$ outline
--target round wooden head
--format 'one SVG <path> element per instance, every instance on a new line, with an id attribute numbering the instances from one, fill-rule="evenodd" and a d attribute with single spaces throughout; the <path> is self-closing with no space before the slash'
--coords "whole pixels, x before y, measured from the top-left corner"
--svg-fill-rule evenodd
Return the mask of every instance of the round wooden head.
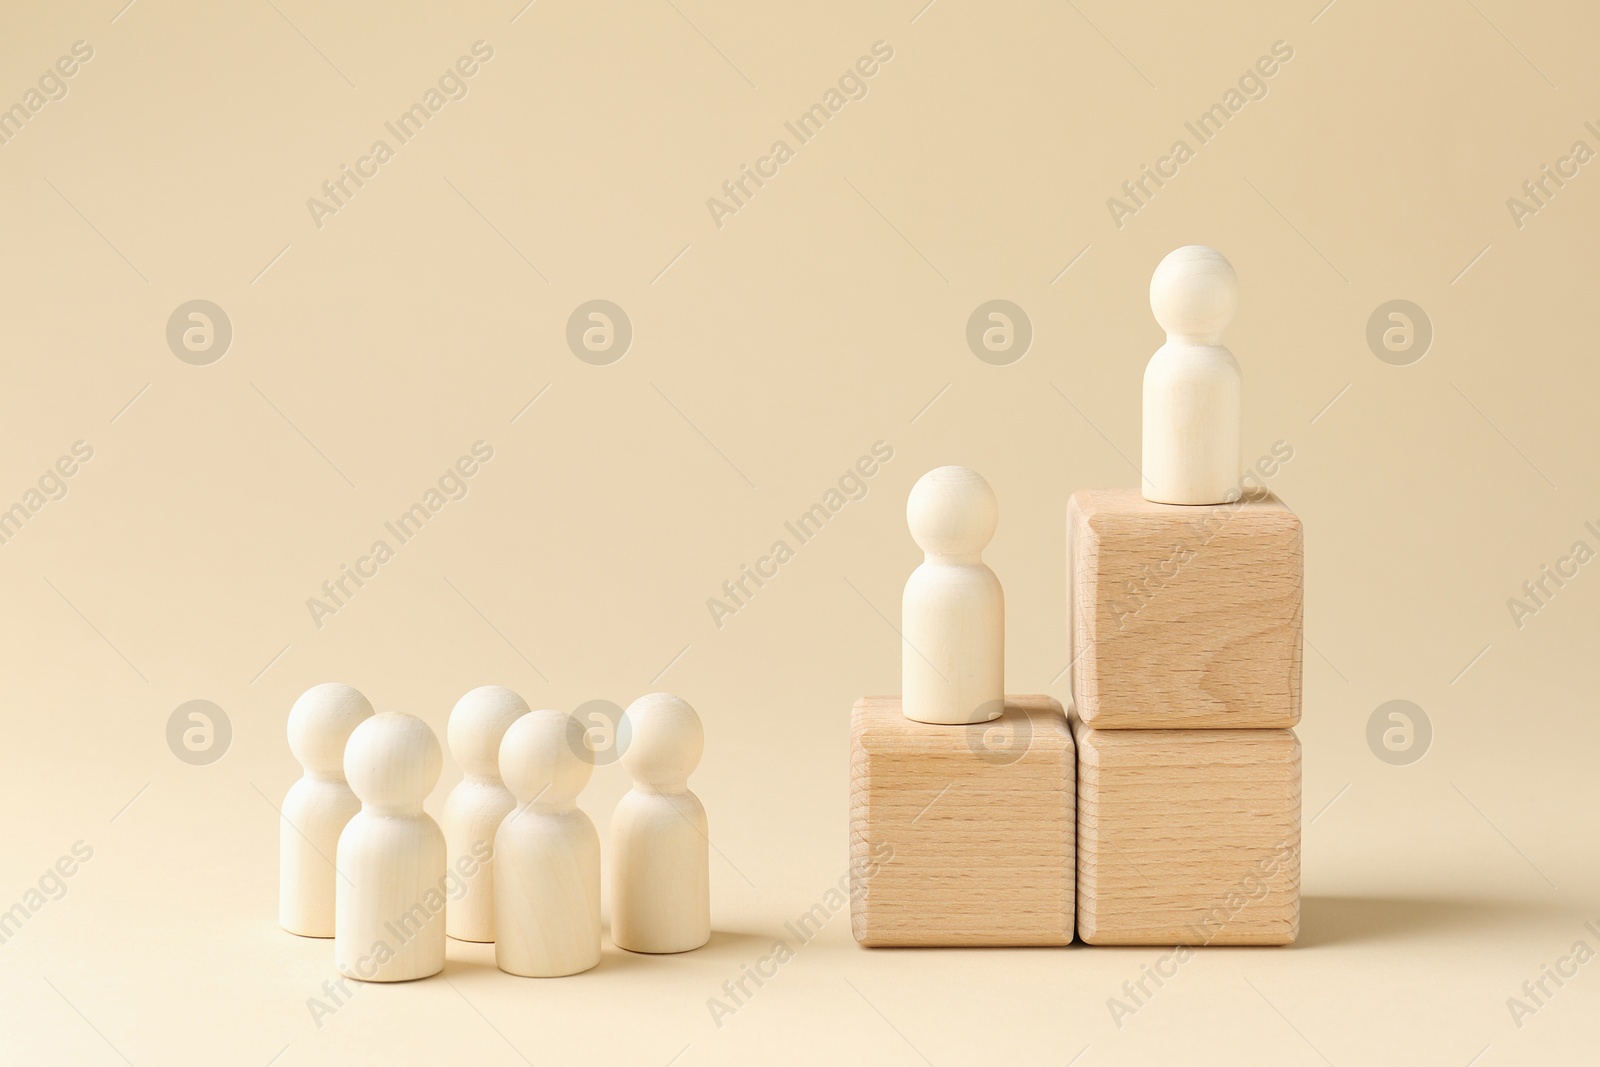
<path id="1" fill-rule="evenodd" d="M 655 693 L 640 697 L 628 707 L 619 726 L 619 744 L 625 745 L 620 760 L 634 780 L 660 792 L 677 791 L 686 788 L 688 778 L 700 761 L 704 745 L 703 727 L 695 710 L 685 701 L 671 693 Z"/>
<path id="2" fill-rule="evenodd" d="M 347 685 L 330 682 L 316 685 L 301 695 L 290 709 L 287 726 L 288 740 L 292 753 L 307 771 L 322 777 L 339 777 L 343 772 L 343 759 L 348 739 L 360 723 L 374 714 L 372 705 L 359 691 Z"/>
<path id="3" fill-rule="evenodd" d="M 973 558 L 979 555 L 992 538 L 998 522 L 998 504 L 993 490 L 984 478 L 976 472 L 962 466 L 942 466 L 923 475 L 913 487 L 907 502 L 907 519 L 911 534 L 920 548 L 930 556 Z"/>
<path id="4" fill-rule="evenodd" d="M 372 716 L 361 723 L 351 735 L 344 754 L 345 775 L 352 789 L 363 804 L 379 812 L 404 813 L 418 812 L 441 775 L 443 759 L 441 747 L 431 728 L 421 719 L 405 713 L 387 712 Z"/>
<path id="5" fill-rule="evenodd" d="M 570 743 L 569 715 L 553 710 L 534 710 L 516 719 L 505 732 L 499 748 L 500 775 L 521 804 L 549 805 L 558 808 L 570 808 L 591 777 L 594 763 Z"/>
<path id="6" fill-rule="evenodd" d="M 480 777 L 498 776 L 501 743 L 508 728 L 519 718 L 529 712 L 529 706 L 518 694 L 502 686 L 489 685 L 477 688 L 464 695 L 453 707 L 447 726 L 447 742 L 453 757 L 468 775 Z"/>
<path id="7" fill-rule="evenodd" d="M 1150 286 L 1150 302 L 1155 318 L 1170 336 L 1208 343 L 1219 343 L 1221 333 L 1233 319 L 1238 303 L 1238 282 L 1234 269 L 1222 254 L 1208 246 L 1191 245 L 1178 248 L 1167 255 L 1156 268 Z"/>

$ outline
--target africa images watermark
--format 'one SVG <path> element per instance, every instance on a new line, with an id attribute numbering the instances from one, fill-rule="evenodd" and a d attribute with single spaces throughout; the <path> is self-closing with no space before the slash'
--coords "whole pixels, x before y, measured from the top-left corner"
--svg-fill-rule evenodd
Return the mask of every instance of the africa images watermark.
<path id="1" fill-rule="evenodd" d="M 1538 175 L 1524 182 L 1521 187 L 1522 197 L 1513 195 L 1505 201 L 1513 225 L 1520 231 L 1526 224 L 1526 219 L 1539 213 L 1569 181 L 1577 177 L 1582 167 L 1596 157 L 1596 151 L 1584 139 L 1577 139 L 1565 154 L 1557 158 L 1553 167 L 1549 164 L 1542 164 Z M 1584 128 L 1593 136 L 1600 140 L 1600 130 L 1593 120 L 1584 122 Z"/>
<path id="2" fill-rule="evenodd" d="M 1156 959 L 1153 964 L 1141 965 L 1139 978 L 1124 981 L 1120 996 L 1114 995 L 1107 999 L 1107 1008 L 1116 1027 L 1121 1030 L 1125 1020 L 1147 1006 L 1159 990 L 1179 973 L 1179 967 L 1195 957 L 1197 949 L 1209 945 L 1226 930 L 1226 926 L 1253 904 L 1265 899 L 1273 889 L 1270 880 L 1285 864 L 1299 861 L 1299 840 L 1286 840 L 1278 843 L 1271 853 L 1258 859 L 1241 879 L 1217 904 L 1190 927 L 1195 939 L 1191 942 L 1176 946 Z"/>
<path id="3" fill-rule="evenodd" d="M 709 197 L 705 203 L 716 229 L 724 228 L 724 218 L 738 213 L 767 182 L 777 177 L 782 167 L 795 158 L 797 151 L 821 132 L 825 126 L 851 102 L 865 99 L 869 90 L 868 83 L 894 56 L 894 48 L 885 41 L 877 40 L 871 47 L 870 54 L 862 55 L 824 93 L 820 101 L 812 105 L 793 120 L 784 122 L 784 130 L 794 141 L 793 145 L 785 136 L 775 139 L 766 153 L 750 164 L 741 164 L 738 175 L 723 182 L 720 196 Z"/>
<path id="4" fill-rule="evenodd" d="M 48 104 L 64 100 L 69 92 L 68 80 L 74 77 L 84 65 L 94 58 L 94 49 L 87 41 L 79 40 L 72 44 L 69 54 L 63 54 L 37 78 L 36 87 L 29 87 L 16 103 L 0 111 L 0 146 L 8 145 L 36 115 L 40 113 Z"/>
<path id="5" fill-rule="evenodd" d="M 869 491 L 868 482 L 894 455 L 893 446 L 880 439 L 872 445 L 870 452 L 859 457 L 853 466 L 845 471 L 823 497 L 794 519 L 783 524 L 786 532 L 795 541 L 792 546 L 786 538 L 775 539 L 765 555 L 758 557 L 753 565 L 742 565 L 737 575 L 722 584 L 722 597 L 714 596 L 707 598 L 706 605 L 714 626 L 721 630 L 726 617 L 734 615 L 748 605 L 755 593 L 778 574 L 781 567 L 795 557 L 797 548 L 811 541 L 828 522 L 850 503 L 865 498 Z"/>
<path id="6" fill-rule="evenodd" d="M 1193 509 L 1196 513 L 1192 525 L 1195 538 L 1171 544 L 1167 557 L 1152 564 L 1145 564 L 1138 579 L 1126 578 L 1122 592 L 1127 599 L 1112 599 L 1108 602 L 1120 630 L 1177 577 L 1186 565 L 1218 535 L 1251 497 L 1268 491 L 1267 480 L 1276 476 L 1294 457 L 1293 445 L 1280 439 L 1242 475 L 1239 482 L 1241 491 L 1232 500 L 1219 505 Z"/>
<path id="7" fill-rule="evenodd" d="M 94 856 L 94 849 L 81 839 L 73 844 L 68 853 L 61 856 L 37 878 L 35 884 L 26 889 L 19 900 L 0 914 L 0 946 L 9 943 L 33 917 L 50 902 L 62 899 L 68 891 L 68 881 Z"/>
<path id="8" fill-rule="evenodd" d="M 1409 700 L 1396 698 L 1379 705 L 1369 716 L 1366 728 L 1366 737 L 1369 749 L 1380 760 L 1392 766 L 1407 766 L 1420 760 L 1430 748 L 1433 734 L 1431 719 L 1420 706 Z"/>
<path id="9" fill-rule="evenodd" d="M 216 762 L 224 756 L 230 747 L 233 733 L 230 717 L 218 704 L 204 699 L 192 699 L 179 705 L 171 714 L 166 725 L 165 736 L 170 751 L 181 761 L 192 766 L 205 766 Z"/>
<path id="10" fill-rule="evenodd" d="M 1522 1029 L 1526 1019 L 1548 1006 L 1550 1001 L 1568 982 L 1579 975 L 1581 967 L 1595 957 L 1596 952 L 1587 938 L 1579 938 L 1566 953 L 1552 963 L 1541 965 L 1538 976 L 1524 981 L 1521 988 L 1521 996 L 1513 995 L 1507 998 L 1506 1005 L 1516 1029 Z M 1600 943 L 1600 923 L 1592 919 L 1583 926 L 1585 933 Z"/>
<path id="11" fill-rule="evenodd" d="M 432 921 L 442 914 L 449 901 L 460 901 L 468 891 L 468 880 L 493 858 L 493 847 L 488 841 L 480 839 L 445 869 L 445 873 L 435 886 L 430 886 L 413 905 L 384 923 L 384 928 L 389 937 L 378 940 L 351 965 L 361 979 L 370 979 L 376 976 L 380 967 L 411 941 Z M 315 1026 L 320 1030 L 326 1018 L 335 1014 L 349 1001 L 355 990 L 348 975 L 337 973 L 322 983 L 320 998 L 316 993 L 306 999 L 306 1007 Z"/>
<path id="12" fill-rule="evenodd" d="M 9 544 L 32 517 L 40 512 L 48 503 L 64 499 L 69 493 L 68 480 L 78 473 L 82 466 L 94 457 L 94 448 L 82 439 L 73 443 L 68 454 L 64 454 L 42 473 L 34 485 L 23 492 L 17 502 L 0 510 L 0 545 Z"/>
<path id="13" fill-rule="evenodd" d="M 1166 154 L 1160 156 L 1151 164 L 1142 165 L 1138 174 L 1122 183 L 1122 196 L 1113 195 L 1105 201 L 1111 221 L 1120 231 L 1128 218 L 1136 214 L 1150 202 L 1166 182 L 1177 177 L 1182 167 L 1196 157 L 1199 148 L 1215 139 L 1233 117 L 1237 115 L 1251 102 L 1265 99 L 1270 91 L 1268 83 L 1295 55 L 1293 47 L 1285 40 L 1273 42 L 1269 53 L 1261 56 L 1225 91 L 1220 100 L 1183 127 L 1195 140 L 1194 146 L 1183 136 L 1175 140 Z"/>
<path id="14" fill-rule="evenodd" d="M 784 931 L 794 939 L 777 938 L 768 951 L 749 964 L 741 964 L 739 977 L 726 980 L 721 987 L 721 996 L 714 995 L 706 999 L 706 1006 L 717 1029 L 721 1029 L 728 1018 L 747 1006 L 759 990 L 777 976 L 782 966 L 795 958 L 799 949 L 814 939 L 830 919 L 848 907 L 852 892 L 860 893 L 876 874 L 895 857 L 893 846 L 886 840 L 873 845 L 869 855 L 860 861 L 854 860 L 835 885 L 829 887 L 817 902 L 795 919 L 784 923 Z"/>
<path id="15" fill-rule="evenodd" d="M 464 499 L 469 493 L 469 480 L 494 458 L 494 449 L 488 442 L 480 440 L 471 445 L 470 454 L 461 455 L 414 504 L 391 521 L 386 521 L 383 528 L 396 542 L 391 546 L 388 539 L 380 537 L 352 564 L 341 564 L 338 575 L 322 583 L 321 596 L 307 597 L 306 604 L 312 622 L 320 631 L 327 616 L 335 615 L 347 605 L 367 582 L 378 575 L 382 566 L 394 558 L 399 547 L 411 541 L 433 517 L 437 516 L 449 502 Z"/>
<path id="16" fill-rule="evenodd" d="M 1538 575 L 1522 583 L 1522 597 L 1514 595 L 1508 598 L 1506 604 L 1516 629 L 1521 630 L 1526 623 L 1526 619 L 1535 615 L 1550 603 L 1560 590 L 1580 573 L 1580 568 L 1596 557 L 1596 550 L 1587 539 L 1578 538 L 1567 552 L 1552 563 L 1541 564 Z M 1585 532 L 1600 544 L 1600 526 L 1593 520 L 1584 523 Z"/>
<path id="17" fill-rule="evenodd" d="M 381 137 L 373 141 L 366 154 L 357 157 L 352 164 L 340 164 L 338 174 L 322 184 L 322 197 L 312 196 L 305 201 L 311 220 L 317 229 L 323 229 L 325 217 L 335 215 L 346 206 L 366 183 L 379 175 L 381 167 L 394 159 L 399 148 L 410 142 L 433 116 L 441 112 L 448 103 L 464 99 L 469 94 L 469 82 L 495 54 L 492 46 L 481 40 L 472 43 L 470 54 L 463 54 L 422 94 L 421 98 L 393 120 L 383 123 L 394 144 Z"/>

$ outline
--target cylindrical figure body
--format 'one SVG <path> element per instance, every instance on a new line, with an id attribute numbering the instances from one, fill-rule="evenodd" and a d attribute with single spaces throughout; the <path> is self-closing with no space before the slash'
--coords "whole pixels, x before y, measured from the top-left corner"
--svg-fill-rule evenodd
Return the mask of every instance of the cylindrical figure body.
<path id="1" fill-rule="evenodd" d="M 1170 341 L 1157 351 L 1146 367 L 1143 386 L 1142 489 L 1145 498 L 1160 503 L 1196 505 L 1227 503 L 1239 497 L 1242 468 L 1241 435 L 1242 377 L 1236 360 L 1227 348 Z"/>
<path id="2" fill-rule="evenodd" d="M 309 772 L 291 786 L 281 807 L 279 920 L 284 929 L 301 936 L 326 938 L 334 936 L 336 877 L 334 862 L 340 836 L 350 819 L 358 813 L 361 805 L 342 777 L 334 778 L 317 777 Z"/>
<path id="3" fill-rule="evenodd" d="M 983 563 L 953 563 L 931 559 L 914 570 L 903 591 L 902 706 L 908 718 L 935 724 L 967 724 L 985 722 L 999 717 L 1004 707 L 1004 605 L 1002 585 L 991 569 Z"/>
<path id="4" fill-rule="evenodd" d="M 640 953 L 674 953 L 699 948 L 710 939 L 708 824 L 705 809 L 693 792 L 653 793 L 636 788 L 622 797 L 612 817 L 612 940 L 621 948 Z"/>
<path id="5" fill-rule="evenodd" d="M 335 966 L 344 975 L 366 981 L 403 981 L 430 976 L 442 970 L 445 959 L 445 840 L 439 827 L 429 815 L 377 815 L 362 811 L 351 820 L 341 837 L 338 852 L 339 869 L 350 882 L 340 879 L 335 945 Z"/>
<path id="6" fill-rule="evenodd" d="M 583 972 L 601 961 L 600 842 L 590 817 L 577 808 L 548 813 L 535 804 L 504 820 L 495 841 L 495 925 L 497 933 L 495 956 L 497 966 L 508 973 L 532 977 L 556 977 Z"/>
<path id="7" fill-rule="evenodd" d="M 465 941 L 490 942 L 495 941 L 494 910 L 494 839 L 500 825 L 516 806 L 515 799 L 499 780 L 469 775 L 450 792 L 441 814 L 448 864 L 463 888 L 448 901 L 446 930 L 449 936 Z"/>

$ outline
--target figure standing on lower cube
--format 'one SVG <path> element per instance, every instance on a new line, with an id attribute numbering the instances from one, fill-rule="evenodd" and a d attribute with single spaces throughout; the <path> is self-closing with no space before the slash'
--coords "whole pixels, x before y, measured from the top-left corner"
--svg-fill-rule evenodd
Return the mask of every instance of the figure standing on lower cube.
<path id="1" fill-rule="evenodd" d="M 446 799 L 442 820 L 449 864 L 466 885 L 462 894 L 447 904 L 447 932 L 450 937 L 473 942 L 494 942 L 493 846 L 497 830 L 518 802 L 501 778 L 499 762 L 501 743 L 509 727 L 530 710 L 521 697 L 505 687 L 492 685 L 475 688 L 460 699 L 453 708 L 446 728 L 450 751 L 465 773 Z"/>
<path id="2" fill-rule="evenodd" d="M 1150 303 L 1156 319 L 1167 333 L 1167 342 L 1151 357 L 1144 374 L 1142 432 L 1142 493 L 1151 502 L 1187 505 L 1209 505 L 1230 502 L 1240 497 L 1242 376 L 1237 361 L 1222 340 L 1222 333 L 1235 315 L 1239 286 L 1232 266 L 1219 252 L 1206 246 L 1189 245 L 1169 253 L 1156 268 L 1150 286 Z"/>
<path id="3" fill-rule="evenodd" d="M 501 776 L 520 801 L 499 826 L 494 845 L 494 914 L 496 966 L 508 973 L 532 977 L 557 977 L 586 971 L 600 962 L 600 843 L 592 820 L 576 806 L 576 799 L 591 777 L 593 762 L 569 743 L 569 717 L 558 711 L 537 709 L 517 719 L 506 731 L 498 753 Z"/>
<path id="4" fill-rule="evenodd" d="M 688 778 L 702 757 L 704 738 L 702 725 L 692 706 L 672 694 L 658 693 L 641 697 L 629 706 L 618 729 L 618 743 L 622 748 L 621 762 L 634 780 L 634 787 L 620 800 L 613 817 L 611 874 L 612 938 L 618 947 L 638 953 L 676 953 L 702 947 L 710 938 L 709 873 L 709 841 L 705 808 L 688 786 Z"/>
<path id="5" fill-rule="evenodd" d="M 445 840 L 437 823 L 422 810 L 424 801 L 437 782 L 442 769 L 442 750 L 431 728 L 419 718 L 394 711 L 367 718 L 352 734 L 345 750 L 345 775 L 363 807 L 349 822 L 340 837 L 336 860 L 341 874 L 336 893 L 335 964 L 341 974 L 366 981 L 403 981 L 430 976 L 443 969 L 445 957 Z"/>
<path id="6" fill-rule="evenodd" d="M 908 499 L 907 518 L 911 533 L 926 559 L 911 575 L 904 589 L 902 617 L 902 710 L 909 719 L 934 724 L 973 724 L 998 719 L 1004 708 L 1004 598 L 1000 581 L 982 559 L 982 552 L 994 535 L 999 509 L 993 490 L 982 476 L 963 466 L 944 466 L 928 472 L 915 484 Z"/>

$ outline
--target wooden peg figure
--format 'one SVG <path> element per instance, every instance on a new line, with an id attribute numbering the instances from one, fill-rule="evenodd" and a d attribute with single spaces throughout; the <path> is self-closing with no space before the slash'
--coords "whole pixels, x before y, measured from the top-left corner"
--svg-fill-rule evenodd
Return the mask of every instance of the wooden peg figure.
<path id="1" fill-rule="evenodd" d="M 422 807 L 442 771 L 442 750 L 431 728 L 418 717 L 387 711 L 365 720 L 352 734 L 345 750 L 345 775 L 363 805 L 341 834 L 336 857 L 341 874 L 336 893 L 335 964 L 341 974 L 366 981 L 403 981 L 430 976 L 442 970 L 445 958 L 445 843 L 442 831 Z"/>
<path id="2" fill-rule="evenodd" d="M 520 696 L 505 687 L 489 685 L 473 689 L 455 704 L 447 724 L 447 740 L 451 753 L 465 774 L 448 796 L 441 816 L 450 870 L 460 879 L 460 891 L 447 902 L 447 935 L 464 941 L 487 942 L 495 941 L 494 910 L 493 845 L 497 830 L 518 802 L 500 777 L 499 756 L 502 740 L 510 726 L 530 709 Z"/>
<path id="3" fill-rule="evenodd" d="M 1217 250 L 1193 244 L 1173 250 L 1158 264 L 1150 285 L 1151 308 L 1169 338 L 1148 362 L 1143 382 L 1142 493 L 1151 502 L 1190 505 L 1213 505 L 1237 500 L 1241 492 L 1241 373 L 1237 361 L 1222 340 L 1222 333 L 1234 316 L 1238 295 L 1237 276 L 1229 263 Z"/>
<path id="4" fill-rule="evenodd" d="M 554 710 L 535 710 L 516 720 L 506 731 L 499 753 L 500 773 L 519 803 L 504 819 L 495 837 L 494 890 L 495 957 L 497 966 L 508 973 L 532 977 L 560 977 L 595 967 L 601 959 L 600 840 L 591 819 L 576 806 L 576 799 L 591 777 L 593 760 L 571 740 L 582 732 L 569 730 L 569 716 Z"/>
<path id="5" fill-rule="evenodd" d="M 361 805 L 346 781 L 343 764 L 346 742 L 358 724 L 373 715 L 373 708 L 362 694 L 350 686 L 325 682 L 304 692 L 290 710 L 287 728 L 290 749 L 303 768 L 303 775 L 289 789 L 281 808 L 279 920 L 284 929 L 301 936 L 331 938 L 335 931 L 335 888 L 338 877 L 334 864 L 340 834 Z"/>
<path id="6" fill-rule="evenodd" d="M 936 724 L 972 724 L 999 718 L 1004 708 L 1004 598 L 1000 581 L 982 559 L 982 552 L 995 532 L 999 510 L 993 489 L 978 473 L 961 466 L 944 466 L 928 472 L 914 485 L 907 503 L 907 518 L 912 536 L 926 557 L 911 575 L 904 589 L 902 616 L 902 710 L 910 720 Z"/>
<path id="7" fill-rule="evenodd" d="M 706 810 L 688 786 L 688 779 L 703 754 L 704 734 L 698 715 L 688 703 L 668 692 L 645 695 L 629 705 L 617 730 L 622 763 L 635 782 L 619 802 L 613 817 L 611 875 L 612 939 L 619 948 L 641 953 L 673 953 L 696 949 L 710 940 L 709 843 Z"/>

